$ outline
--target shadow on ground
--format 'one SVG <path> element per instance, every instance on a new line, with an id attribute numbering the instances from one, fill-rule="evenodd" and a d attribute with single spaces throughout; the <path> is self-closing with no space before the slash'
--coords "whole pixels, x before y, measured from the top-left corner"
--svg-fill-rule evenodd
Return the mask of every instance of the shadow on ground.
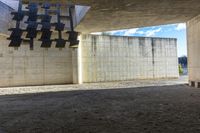
<path id="1" fill-rule="evenodd" d="M 120 89 L 104 90 L 93 90 L 57 92 L 47 93 L 31 94 L 0 96 L 0 128 L 2 132 L 9 133 L 66 133 L 151 133 L 149 132 L 156 133 L 191 133 L 200 132 L 200 90 L 188 87 L 187 85 L 175 85 L 173 86 L 151 87 Z"/>

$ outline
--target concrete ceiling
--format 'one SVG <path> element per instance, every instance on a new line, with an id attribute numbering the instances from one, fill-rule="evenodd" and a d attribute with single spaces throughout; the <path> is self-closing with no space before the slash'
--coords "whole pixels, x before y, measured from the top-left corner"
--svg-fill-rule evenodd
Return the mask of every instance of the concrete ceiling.
<path id="1" fill-rule="evenodd" d="M 105 31 L 132 28 L 150 26 L 175 23 L 185 22 L 196 16 L 200 13 L 200 4 L 199 0 L 67 0 L 71 3 L 83 5 L 91 6 L 91 8 L 79 25 L 76 28 L 78 31 L 86 33 L 90 32 Z M 48 0 L 54 3 L 58 1 L 64 3 L 68 2 L 66 0 Z M 26 2 L 26 0 L 23 1 Z"/>
<path id="2" fill-rule="evenodd" d="M 18 0 L 0 0 L 2 2 L 12 8 L 16 10 L 18 6 Z"/>

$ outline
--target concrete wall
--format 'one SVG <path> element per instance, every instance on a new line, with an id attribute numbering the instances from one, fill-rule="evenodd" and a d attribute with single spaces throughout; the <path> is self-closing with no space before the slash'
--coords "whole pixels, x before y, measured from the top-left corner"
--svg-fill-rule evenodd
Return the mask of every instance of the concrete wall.
<path id="1" fill-rule="evenodd" d="M 143 79 L 166 78 L 176 78 L 179 76 L 178 71 L 177 45 L 176 39 L 149 38 L 125 37 L 103 36 L 85 35 L 81 35 L 81 54 L 82 74 L 82 78 L 83 82 L 98 82 L 115 81 L 124 80 Z"/>
<path id="2" fill-rule="evenodd" d="M 140 79 L 165 78 L 171 78 L 178 77 L 178 68 L 176 40 L 174 39 L 148 38 L 120 37 L 100 36 L 82 35 L 80 38 L 80 48 L 77 50 L 66 48 L 61 50 L 54 48 L 46 49 L 40 48 L 40 42 L 34 42 L 36 43 L 34 51 L 30 51 L 28 45 L 23 45 L 17 50 L 8 47 L 9 41 L 7 41 L 5 34 L 11 34 L 6 30 L 13 26 L 10 13 L 13 10 L 0 2 L 1 19 L 0 20 L 0 86 L 14 86 L 35 85 L 60 84 L 90 82 L 99 82 L 125 80 Z M 82 18 L 84 16 L 89 7 L 85 7 L 81 8 L 77 8 L 76 17 Z M 79 14 L 78 12 L 84 10 L 84 12 L 79 12 L 85 14 Z"/>
<path id="3" fill-rule="evenodd" d="M 124 37 L 99 36 L 89 35 L 81 35 L 80 40 L 80 45 L 79 49 L 71 49 L 67 47 L 63 49 L 54 48 L 54 45 L 48 49 L 40 48 L 41 42 L 35 42 L 35 46 L 33 51 L 29 51 L 29 45 L 23 44 L 18 50 L 8 47 L 9 41 L 6 40 L 7 36 L 0 35 L 0 82 L 0 86 L 13 86 L 36 85 L 63 84 L 74 83 L 101 82 L 125 80 L 142 79 L 165 78 L 174 78 L 178 77 L 178 65 L 176 47 L 176 39 L 148 38 Z"/>
<path id="4" fill-rule="evenodd" d="M 193 86 L 200 87 L 200 55 L 200 16 L 198 16 L 187 22 L 187 31 L 188 49 L 188 63 L 189 79 L 190 85 Z"/>
<path id="5" fill-rule="evenodd" d="M 29 45 L 22 45 L 18 50 L 14 50 L 14 48 L 12 48 L 8 47 L 9 41 L 6 40 L 6 36 L 0 36 L 0 71 L 0 86 L 16 86 L 33 85 L 56 84 L 62 84 L 73 83 L 73 63 L 77 63 L 72 61 L 72 59 L 77 57 L 73 57 L 71 56 L 76 56 L 76 51 L 72 54 L 73 49 L 65 48 L 61 50 L 58 49 L 53 46 L 49 49 L 40 48 L 41 43 L 36 42 L 33 52 L 29 50 Z"/>

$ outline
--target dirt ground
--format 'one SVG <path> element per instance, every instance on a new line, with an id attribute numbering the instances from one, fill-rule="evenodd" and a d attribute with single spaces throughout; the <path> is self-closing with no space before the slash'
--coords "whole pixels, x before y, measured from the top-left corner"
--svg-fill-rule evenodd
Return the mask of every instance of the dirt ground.
<path id="1" fill-rule="evenodd" d="M 68 89 L 64 90 L 64 86 L 60 86 L 62 91 L 59 90 L 59 86 L 51 86 L 46 90 L 50 90 L 55 87 L 58 91 L 56 92 L 51 92 L 30 93 L 30 89 L 31 87 L 21 88 L 23 93 L 19 94 L 19 88 L 2 88 L 3 91 L 0 92 L 0 133 L 200 133 L 200 90 L 183 84 L 181 85 L 171 85 L 143 87 L 135 87 L 112 89 L 87 89 L 81 90 L 81 88 L 73 90 Z M 32 87 L 34 92 L 39 87 Z M 29 94 L 25 93 L 26 90 Z"/>

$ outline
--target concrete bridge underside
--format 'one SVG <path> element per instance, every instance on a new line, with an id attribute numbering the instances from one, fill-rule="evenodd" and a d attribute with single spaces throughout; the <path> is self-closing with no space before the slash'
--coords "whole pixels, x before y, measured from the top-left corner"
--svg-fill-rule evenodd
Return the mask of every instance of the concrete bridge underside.
<path id="1" fill-rule="evenodd" d="M 85 17 L 79 25 L 78 24 L 77 30 L 84 32 L 89 32 L 104 31 L 120 29 L 140 27 L 166 24 L 184 22 L 188 21 L 196 16 L 200 13 L 200 5 L 199 0 L 68 0 L 71 4 L 72 3 L 89 6 L 91 7 L 89 11 Z M 49 0 L 49 1 L 54 2 L 60 2 L 67 3 L 67 0 Z M 32 0 L 35 1 L 41 1 L 45 2 L 47 0 Z M 28 0 L 24 0 L 25 3 Z"/>
<path id="2" fill-rule="evenodd" d="M 48 0 L 52 2 L 74 3 L 74 4 L 90 6 L 91 7 L 84 18 L 76 28 L 79 32 L 86 33 L 102 31 L 116 30 L 128 28 L 132 28 L 148 26 L 152 26 L 166 24 L 176 23 L 183 22 L 187 22 L 188 51 L 189 63 L 189 78 L 191 85 L 200 86 L 200 52 L 200 16 L 198 16 L 200 13 L 200 4 L 199 0 L 116 0 L 72 0 Z M 47 0 L 37 0 L 43 2 Z M 22 1 L 26 4 L 27 0 Z"/>

